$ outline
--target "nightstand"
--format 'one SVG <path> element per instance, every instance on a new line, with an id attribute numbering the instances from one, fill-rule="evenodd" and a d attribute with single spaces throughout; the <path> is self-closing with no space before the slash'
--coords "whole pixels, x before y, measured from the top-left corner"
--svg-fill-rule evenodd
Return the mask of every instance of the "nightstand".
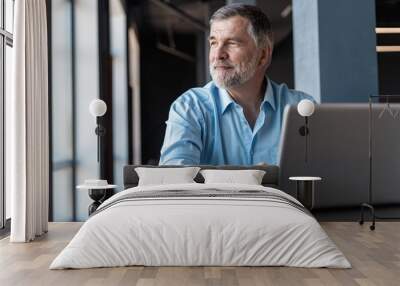
<path id="1" fill-rule="evenodd" d="M 298 176 L 300 177 L 289 177 L 289 180 L 294 181 L 296 181 L 297 185 L 296 192 L 296 197 L 307 209 L 311 210 L 314 206 L 314 194 L 315 182 L 318 181 L 323 180 L 319 177 L 302 177 Z"/>
<path id="2" fill-rule="evenodd" d="M 85 185 L 79 185 L 78 184 L 77 189 L 82 190 L 88 190 L 89 197 L 94 201 L 88 208 L 88 212 L 89 216 L 94 212 L 95 212 L 102 202 L 102 201 L 106 194 L 106 190 L 109 189 L 113 189 L 117 187 L 117 185 L 107 185 L 99 186 L 91 185 L 87 185 L 83 184 Z"/>

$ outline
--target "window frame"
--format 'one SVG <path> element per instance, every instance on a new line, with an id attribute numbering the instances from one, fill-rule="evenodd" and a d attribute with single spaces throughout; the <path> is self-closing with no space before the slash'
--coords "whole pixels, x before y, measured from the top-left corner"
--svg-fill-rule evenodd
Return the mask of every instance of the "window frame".
<path id="1" fill-rule="evenodd" d="M 6 84 L 5 80 L 6 62 L 5 58 L 6 54 L 6 46 L 13 48 L 13 34 L 6 30 L 6 17 L 5 0 L 0 0 L 0 10 L 1 14 L 0 29 L 0 237 L 8 233 L 10 228 L 10 219 L 6 219 L 6 201 L 5 178 L 5 131 L 6 127 L 5 122 L 5 100 Z M 11 0 L 13 3 L 13 8 L 12 10 L 14 14 L 15 0 Z M 14 15 L 11 16 L 14 18 Z"/>

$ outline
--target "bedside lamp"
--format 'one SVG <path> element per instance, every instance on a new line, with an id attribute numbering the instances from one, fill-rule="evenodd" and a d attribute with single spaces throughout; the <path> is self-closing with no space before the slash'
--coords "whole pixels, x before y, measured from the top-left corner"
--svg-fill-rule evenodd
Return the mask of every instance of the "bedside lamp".
<path id="1" fill-rule="evenodd" d="M 314 188 L 315 182 L 322 180 L 322 177 L 304 176 L 298 176 L 294 177 L 289 177 L 289 180 L 296 181 L 297 186 L 296 189 L 296 197 L 304 206 L 310 210 L 314 208 L 315 203 Z M 305 163 L 307 163 L 308 157 L 308 138 L 309 134 L 308 123 L 308 118 L 314 113 L 315 107 L 312 101 L 307 99 L 303 99 L 298 103 L 297 108 L 299 115 L 305 118 L 305 125 L 300 127 L 299 132 L 301 136 L 305 136 Z"/>
<path id="2" fill-rule="evenodd" d="M 100 118 L 101 117 L 105 114 L 107 110 L 107 106 L 105 102 L 103 100 L 97 99 L 93 99 L 95 100 L 92 100 L 89 106 L 89 110 L 92 116 L 96 118 L 97 128 L 96 126 L 95 132 L 98 138 L 97 143 L 97 162 L 100 162 L 100 160 L 101 154 L 100 156 L 101 139 L 105 134 L 106 133 L 106 129 L 101 125 Z"/>
<path id="3" fill-rule="evenodd" d="M 299 115 L 305 118 L 305 125 L 301 127 L 300 126 L 299 132 L 301 136 L 305 136 L 305 161 L 307 164 L 308 154 L 308 137 L 309 133 L 308 124 L 308 117 L 310 117 L 314 112 L 315 108 L 314 104 L 311 100 L 305 99 L 303 99 L 298 103 L 297 108 Z"/>
<path id="4" fill-rule="evenodd" d="M 93 214 L 105 199 L 107 198 L 108 190 L 111 190 L 117 187 L 116 185 L 109 185 L 107 180 L 97 179 L 86 179 L 82 185 L 78 185 L 76 189 L 88 190 L 89 197 L 93 200 L 93 204 L 89 205 L 88 210 L 89 216 Z M 102 100 L 98 99 L 95 99 L 90 102 L 89 109 L 91 116 L 95 117 L 97 126 L 95 130 L 95 134 L 97 135 L 97 162 L 99 162 L 101 167 L 101 138 L 106 134 L 106 129 L 101 124 L 101 117 L 106 113 L 107 109 L 106 103 Z"/>

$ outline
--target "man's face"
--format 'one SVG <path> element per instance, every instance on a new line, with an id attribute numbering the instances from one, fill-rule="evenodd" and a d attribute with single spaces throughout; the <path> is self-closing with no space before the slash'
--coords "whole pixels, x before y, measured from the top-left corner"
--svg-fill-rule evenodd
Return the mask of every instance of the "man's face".
<path id="1" fill-rule="evenodd" d="M 223 20 L 219 20 L 212 23 L 211 27 L 209 40 L 210 46 L 209 60 L 210 64 L 210 72 L 213 80 L 217 86 L 227 89 L 228 88 L 241 85 L 250 79 L 255 73 L 259 65 L 259 52 L 253 39 L 248 31 L 249 21 L 242 17 L 236 16 Z"/>

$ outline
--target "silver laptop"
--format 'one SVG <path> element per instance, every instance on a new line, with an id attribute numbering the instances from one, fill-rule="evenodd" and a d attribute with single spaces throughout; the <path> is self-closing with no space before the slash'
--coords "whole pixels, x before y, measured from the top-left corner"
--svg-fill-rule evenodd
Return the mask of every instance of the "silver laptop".
<path id="1" fill-rule="evenodd" d="M 305 137 L 300 135 L 299 128 L 304 125 L 304 118 L 298 115 L 296 106 L 286 107 L 283 118 L 280 151 L 278 160 L 280 167 L 280 187 L 289 194 L 294 195 L 296 190 L 296 184 L 287 180 L 291 176 L 317 176 L 322 177 L 322 181 L 316 182 L 315 195 L 315 208 L 359 206 L 363 202 L 369 202 L 369 186 L 371 178 L 372 204 L 393 204 L 400 203 L 400 104 L 373 103 L 370 118 L 369 103 L 347 103 L 345 104 L 324 104 L 316 106 L 315 112 L 309 119 L 309 134 L 308 159 L 305 163 Z M 369 147 L 371 137 L 371 172 L 372 176 L 370 178 L 370 166 Z M 372 137 L 369 136 L 370 131 L 369 124 L 371 119 L 372 125 Z"/>

